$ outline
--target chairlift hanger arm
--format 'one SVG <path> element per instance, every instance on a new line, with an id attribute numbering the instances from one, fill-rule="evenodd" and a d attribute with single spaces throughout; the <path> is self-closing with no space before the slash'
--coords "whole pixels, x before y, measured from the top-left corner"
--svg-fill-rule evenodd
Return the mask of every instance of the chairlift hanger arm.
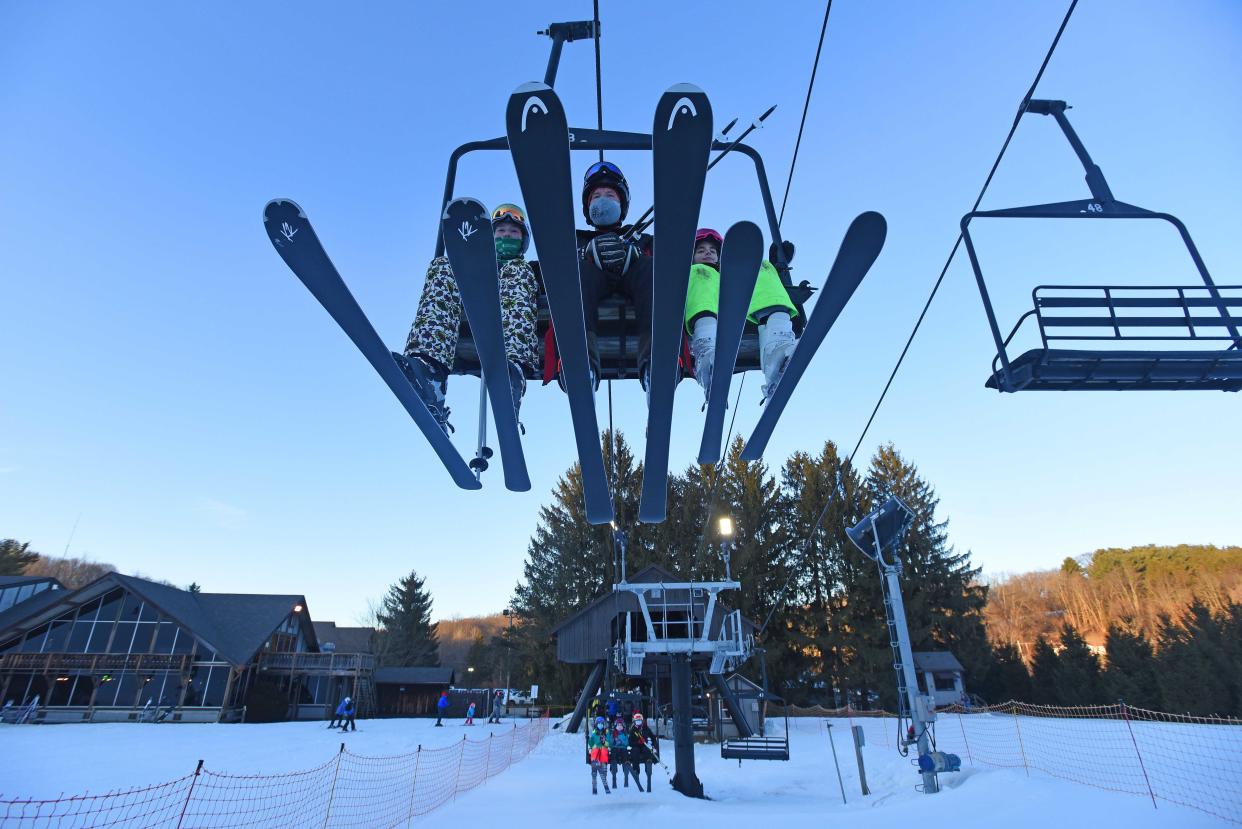
<path id="1" fill-rule="evenodd" d="M 596 35 L 594 20 L 555 23 L 551 24 L 545 30 L 539 31 L 535 34 L 551 37 L 552 45 L 547 68 L 545 74 L 544 81 L 550 88 L 554 86 L 563 44 L 574 40 L 593 39 Z"/>
<path id="2" fill-rule="evenodd" d="M 1050 115 L 1054 117 L 1083 166 L 1086 176 L 1086 181 L 1093 196 L 1098 201 L 1111 202 L 1115 200 L 1101 169 L 1091 158 L 1085 147 L 1066 117 L 1065 111 L 1071 107 L 1064 101 L 1041 99 L 1033 99 L 1028 102 L 1026 112 L 1031 114 Z"/>

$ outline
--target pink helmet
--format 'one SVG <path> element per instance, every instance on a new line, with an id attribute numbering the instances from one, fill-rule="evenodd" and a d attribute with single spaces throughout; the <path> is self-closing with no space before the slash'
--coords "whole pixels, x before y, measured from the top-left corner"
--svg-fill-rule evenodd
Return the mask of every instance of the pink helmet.
<path id="1" fill-rule="evenodd" d="M 700 228 L 696 231 L 694 243 L 696 246 L 701 242 L 705 240 L 713 241 L 718 247 L 722 246 L 723 238 L 719 232 L 710 228 Z"/>

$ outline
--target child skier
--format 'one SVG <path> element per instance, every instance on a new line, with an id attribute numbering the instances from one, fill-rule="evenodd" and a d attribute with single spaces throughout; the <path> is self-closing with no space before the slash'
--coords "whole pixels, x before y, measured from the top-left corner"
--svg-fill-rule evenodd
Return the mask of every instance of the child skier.
<path id="1" fill-rule="evenodd" d="M 346 697 L 344 703 L 345 709 L 341 717 L 341 722 L 340 727 L 343 733 L 347 731 L 356 731 L 355 716 L 355 705 L 350 697 Z"/>
<path id="2" fill-rule="evenodd" d="M 453 367 L 463 310 L 459 290 L 448 258 L 442 255 L 429 264 L 417 311 L 403 353 L 394 355 L 421 398 L 447 433 L 450 429 L 445 401 L 447 378 Z M 502 323 L 506 353 L 509 363 L 509 377 L 515 408 L 519 407 L 526 388 L 526 376 L 535 376 L 539 364 L 539 345 L 536 333 L 538 284 L 532 268 L 523 256 L 529 248 L 530 236 L 524 213 L 516 204 L 502 204 L 491 213 L 497 255 Z"/>
<path id="3" fill-rule="evenodd" d="M 641 712 L 634 712 L 628 737 L 629 757 L 633 776 L 641 792 L 642 788 L 639 782 L 639 764 L 645 764 L 646 772 L 647 792 L 651 793 L 652 779 L 652 763 L 659 760 L 659 746 L 658 739 L 647 725 Z"/>
<path id="4" fill-rule="evenodd" d="M 722 238 L 718 232 L 709 228 L 701 228 L 696 233 L 685 316 L 686 329 L 691 338 L 690 349 L 694 362 L 695 376 L 707 395 L 713 366 L 720 283 L 719 268 Z M 747 319 L 759 327 L 760 363 L 766 382 L 762 389 L 763 398 L 770 398 L 781 378 L 796 345 L 792 322 L 797 312 L 775 267 L 766 259 L 761 265 L 748 313 Z"/>
<path id="5" fill-rule="evenodd" d="M 473 726 L 474 724 L 473 720 L 476 708 L 476 704 L 472 700 L 469 704 L 467 711 L 466 719 L 464 725 L 469 726 Z"/>
<path id="6" fill-rule="evenodd" d="M 334 715 L 328 727 L 330 729 L 336 728 L 341 721 L 343 721 L 346 709 L 349 707 L 350 697 L 347 696 L 339 703 L 335 710 Z"/>
<path id="7" fill-rule="evenodd" d="M 610 794 L 607 776 L 610 746 L 611 742 L 606 721 L 603 717 L 597 717 L 594 726 L 587 739 L 588 757 L 592 774 L 592 792 L 594 796 L 598 794 L 596 782 L 597 777 L 603 784 L 606 794 Z"/>
<path id="8" fill-rule="evenodd" d="M 619 764 L 621 769 L 624 787 L 628 788 L 629 779 L 631 775 L 630 756 L 628 745 L 627 726 L 620 718 L 613 723 L 612 746 L 609 757 L 613 788 L 617 788 L 617 769 Z M 642 787 L 638 780 L 637 772 L 633 771 L 633 775 L 638 789 L 642 792 Z"/>

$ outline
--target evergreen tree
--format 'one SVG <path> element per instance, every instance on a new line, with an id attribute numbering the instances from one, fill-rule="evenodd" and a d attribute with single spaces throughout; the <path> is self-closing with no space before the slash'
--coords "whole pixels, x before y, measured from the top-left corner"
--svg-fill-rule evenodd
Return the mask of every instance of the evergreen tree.
<path id="1" fill-rule="evenodd" d="M 0 540 L 0 576 L 17 576 L 23 574 L 27 566 L 36 562 L 40 557 L 38 553 L 29 550 L 29 542 L 22 543 L 10 538 Z"/>
<path id="2" fill-rule="evenodd" d="M 1132 631 L 1115 624 L 1109 627 L 1106 639 L 1106 666 L 1103 676 L 1104 689 L 1109 701 L 1124 700 L 1128 705 L 1157 710 L 1163 707 L 1156 671 L 1157 665 L 1152 646 L 1140 630 Z"/>
<path id="3" fill-rule="evenodd" d="M 1031 664 L 1031 702 L 1043 705 L 1055 705 L 1061 703 L 1057 693 L 1057 678 L 1059 659 L 1056 651 L 1044 637 L 1040 635 L 1035 644 Z"/>
<path id="4" fill-rule="evenodd" d="M 187 591 L 192 594 L 197 594 L 201 593 L 201 586 L 197 582 L 193 582 L 187 587 Z"/>
<path id="5" fill-rule="evenodd" d="M 1012 700 L 1021 701 L 1028 701 L 1032 699 L 1031 677 L 1022 659 L 1018 648 L 1013 643 L 1005 643 L 993 649 L 993 657 L 980 688 L 980 692 L 989 704 L 997 704 Z"/>
<path id="6" fill-rule="evenodd" d="M 384 665 L 417 666 L 435 666 L 439 665 L 437 627 L 431 620 L 432 597 L 425 587 L 425 581 L 414 570 L 408 575 L 390 587 L 375 616 L 380 625 L 382 642 L 379 649 Z"/>
<path id="7" fill-rule="evenodd" d="M 1054 685 L 1056 697 L 1061 705 L 1093 705 L 1105 702 L 1100 676 L 1099 660 L 1076 629 L 1068 622 L 1063 625 L 1061 633 L 1061 647 L 1054 676 Z"/>
<path id="8" fill-rule="evenodd" d="M 1165 707 L 1174 712 L 1207 716 L 1239 713 L 1238 698 L 1238 666 L 1229 658 L 1237 643 L 1225 643 L 1225 632 L 1233 622 L 1213 616 L 1205 605 L 1195 600 L 1179 624 L 1166 617 L 1161 622 L 1158 638 L 1158 683 Z"/>

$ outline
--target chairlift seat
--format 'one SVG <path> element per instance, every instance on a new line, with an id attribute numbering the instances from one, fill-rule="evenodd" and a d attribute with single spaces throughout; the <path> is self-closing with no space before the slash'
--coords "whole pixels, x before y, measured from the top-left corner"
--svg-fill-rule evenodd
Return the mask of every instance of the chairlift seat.
<path id="1" fill-rule="evenodd" d="M 788 761 L 790 757 L 788 737 L 762 737 L 730 738 L 721 742 L 721 757 L 725 759 L 750 760 L 765 760 Z"/>
<path id="2" fill-rule="evenodd" d="M 1190 344 L 1205 341 L 1231 341 L 1242 322 L 1242 286 L 1083 286 L 1043 285 L 1032 291 L 1034 310 L 1022 316 L 1003 344 L 1006 348 L 1026 320 L 1034 315 L 1044 347 L 1025 352 L 1005 365 L 999 352 L 986 386 L 1003 391 L 1038 390 L 1242 390 L 1242 351 L 1235 346 L 1209 350 L 1152 350 L 1066 349 L 1051 347 L 1060 341 L 1111 342 L 1142 340 Z"/>
<path id="3" fill-rule="evenodd" d="M 601 301 L 596 337 L 601 364 L 601 380 L 637 379 L 638 373 L 638 326 L 634 307 L 621 295 L 613 294 Z M 480 369 L 478 356 L 468 324 L 463 315 L 452 373 L 478 376 Z M 747 322 L 733 373 L 760 369 L 757 325 Z M 551 323 L 546 296 L 541 287 L 538 299 L 537 332 L 541 346 Z M 816 290 L 804 281 L 798 285 L 786 287 L 792 301 L 800 310 Z"/>

